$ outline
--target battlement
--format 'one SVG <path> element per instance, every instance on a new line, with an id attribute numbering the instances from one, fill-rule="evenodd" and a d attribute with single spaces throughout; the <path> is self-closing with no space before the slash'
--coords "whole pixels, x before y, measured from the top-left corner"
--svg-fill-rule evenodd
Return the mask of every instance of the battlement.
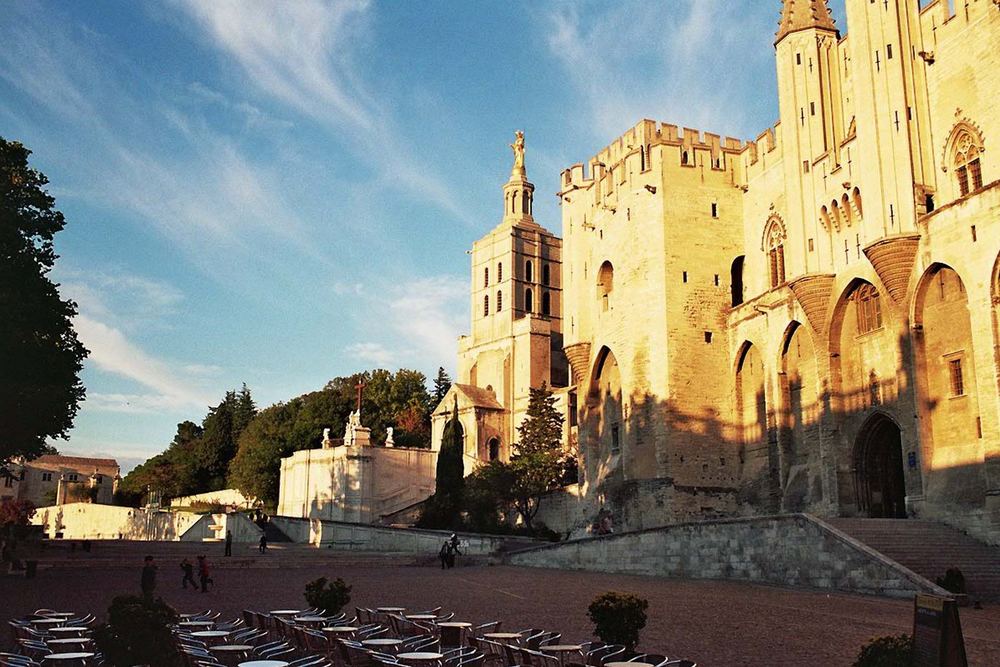
<path id="1" fill-rule="evenodd" d="M 705 162 L 720 170 L 726 161 L 721 155 L 728 154 L 734 157 L 746 149 L 746 144 L 742 140 L 653 120 L 644 119 L 599 152 L 585 164 L 578 163 L 565 169 L 562 174 L 562 185 L 564 189 L 570 187 L 574 189 L 587 187 L 632 158 L 639 159 L 639 171 L 645 171 L 652 167 L 652 147 L 657 146 L 671 146 L 679 148 L 679 163 L 692 167 L 697 163 L 696 158 L 704 153 L 709 159 Z"/>
<path id="2" fill-rule="evenodd" d="M 766 129 L 758 135 L 756 139 L 748 142 L 741 153 L 740 158 L 743 174 L 747 182 L 763 173 L 780 159 L 780 120 L 772 126 Z"/>

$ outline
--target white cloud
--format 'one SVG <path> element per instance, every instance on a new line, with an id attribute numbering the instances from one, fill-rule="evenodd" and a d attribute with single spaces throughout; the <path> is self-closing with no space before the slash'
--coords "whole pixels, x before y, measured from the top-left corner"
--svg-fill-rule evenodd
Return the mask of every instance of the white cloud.
<path id="1" fill-rule="evenodd" d="M 577 3 L 549 5 L 539 14 L 551 54 L 561 66 L 589 112 L 578 120 L 595 136 L 604 139 L 617 136 L 644 117 L 718 133 L 747 133 L 753 136 L 762 129 L 745 127 L 749 114 L 744 111 L 746 97 L 763 95 L 759 80 L 749 80 L 742 74 L 749 68 L 774 66 L 763 58 L 774 58 L 767 37 L 778 17 L 777 8 L 772 14 L 749 6 L 735 9 L 733 0 L 680 0 L 670 3 L 651 3 L 635 0 L 607 5 L 590 6 L 585 14 Z M 733 12 L 740 12 L 740 21 L 732 21 Z M 651 26 L 664 26 L 663 30 L 651 30 Z"/>
<path id="2" fill-rule="evenodd" d="M 74 326 L 81 340 L 90 352 L 88 359 L 97 369 L 132 380 L 156 392 L 158 399 L 147 398 L 144 403 L 147 407 L 160 400 L 162 405 L 169 405 L 179 409 L 185 407 L 204 409 L 212 403 L 212 397 L 189 381 L 178 376 L 167 363 L 150 355 L 128 339 L 121 331 L 95 320 L 81 313 L 74 320 Z M 104 395 L 95 403 L 99 407 L 109 408 L 109 395 Z"/>
<path id="3" fill-rule="evenodd" d="M 392 352 L 380 343 L 368 342 L 362 342 L 349 345 L 344 350 L 346 354 L 358 360 L 372 363 L 379 367 L 388 367 L 391 363 L 394 357 Z"/>
<path id="4" fill-rule="evenodd" d="M 453 276 L 434 276 L 415 280 L 396 288 L 388 305 L 387 321 L 400 339 L 407 342 L 409 347 L 408 353 L 419 366 L 434 367 L 453 363 L 457 350 L 457 336 L 467 325 L 469 303 L 467 280 Z"/>
<path id="5" fill-rule="evenodd" d="M 460 201 L 426 161 L 413 156 L 405 137 L 394 130 L 391 100 L 381 99 L 388 92 L 366 81 L 357 51 L 367 38 L 369 1 L 349 0 L 333 3 L 311 0 L 277 4 L 260 0 L 219 0 L 212 2 L 197 0 L 175 0 L 178 4 L 206 34 L 211 44 L 244 71 L 248 83 L 266 95 L 328 128 L 332 134 L 352 148 L 357 158 L 380 171 L 383 187 L 402 186 L 460 219 L 470 219 Z"/>

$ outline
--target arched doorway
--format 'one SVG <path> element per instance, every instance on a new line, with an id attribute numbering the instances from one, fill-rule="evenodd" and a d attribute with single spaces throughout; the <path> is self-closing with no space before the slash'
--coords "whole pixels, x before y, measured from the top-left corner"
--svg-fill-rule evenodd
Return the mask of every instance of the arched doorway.
<path id="1" fill-rule="evenodd" d="M 859 513 L 874 518 L 906 518 L 905 487 L 900 428 L 884 414 L 878 413 L 870 418 L 861 429 L 855 443 L 854 453 L 855 483 Z"/>
<path id="2" fill-rule="evenodd" d="M 488 460 L 493 461 L 498 459 L 500 455 L 500 442 L 498 438 L 494 437 L 487 442 L 488 448 Z"/>

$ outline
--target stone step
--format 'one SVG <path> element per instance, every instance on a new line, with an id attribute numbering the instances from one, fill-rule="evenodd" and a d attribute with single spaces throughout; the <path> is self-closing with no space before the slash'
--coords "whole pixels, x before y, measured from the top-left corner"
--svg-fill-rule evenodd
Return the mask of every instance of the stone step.
<path id="1" fill-rule="evenodd" d="M 920 520 L 866 519 L 827 519 L 833 526 L 895 561 L 932 581 L 944 576 L 946 570 L 953 567 L 960 569 L 965 577 L 969 595 L 973 599 L 1000 599 L 1000 549 L 982 543 L 954 528 L 933 522 Z"/>

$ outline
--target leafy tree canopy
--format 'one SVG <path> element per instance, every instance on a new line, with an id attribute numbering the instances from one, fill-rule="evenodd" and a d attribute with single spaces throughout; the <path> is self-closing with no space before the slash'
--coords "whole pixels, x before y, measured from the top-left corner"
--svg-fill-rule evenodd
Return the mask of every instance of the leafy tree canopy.
<path id="1" fill-rule="evenodd" d="M 434 383 L 433 398 L 433 404 L 432 409 L 441 403 L 450 388 L 452 384 L 451 378 L 443 367 L 439 367 Z"/>
<path id="2" fill-rule="evenodd" d="M 66 438 L 85 393 L 79 374 L 87 351 L 78 339 L 71 322 L 76 313 L 76 304 L 62 299 L 47 275 L 57 260 L 52 239 L 65 225 L 64 216 L 54 208 L 55 201 L 43 188 L 49 182 L 44 175 L 28 166 L 29 151 L 18 142 L 10 142 L 0 137 L 0 314 L 0 419 L 0 467 L 16 456 L 36 457 L 46 452 L 46 438 Z"/>
<path id="3" fill-rule="evenodd" d="M 128 504 L 140 502 L 148 490 L 158 491 L 164 499 L 216 490 L 225 488 L 229 465 L 236 453 L 239 437 L 257 412 L 249 389 L 245 385 L 240 390 L 227 391 L 219 405 L 211 407 L 200 425 L 187 421 L 178 424 L 174 439 L 165 451 L 132 470 L 123 480 L 119 488 L 119 500 Z"/>
<path id="4" fill-rule="evenodd" d="M 271 506 L 277 502 L 280 478 L 280 459 L 300 450 L 320 447 L 324 428 L 330 428 L 333 439 L 340 437 L 350 412 L 356 408 L 358 383 L 364 384 L 361 412 L 362 423 L 371 430 L 371 442 L 376 445 L 384 445 L 387 427 L 394 427 L 394 439 L 396 447 L 430 447 L 430 411 L 433 404 L 426 385 L 426 377 L 418 371 L 401 369 L 394 373 L 379 369 L 332 379 L 321 391 L 309 393 L 264 409 L 250 422 L 240 439 L 237 453 L 230 467 L 229 484 Z"/>

